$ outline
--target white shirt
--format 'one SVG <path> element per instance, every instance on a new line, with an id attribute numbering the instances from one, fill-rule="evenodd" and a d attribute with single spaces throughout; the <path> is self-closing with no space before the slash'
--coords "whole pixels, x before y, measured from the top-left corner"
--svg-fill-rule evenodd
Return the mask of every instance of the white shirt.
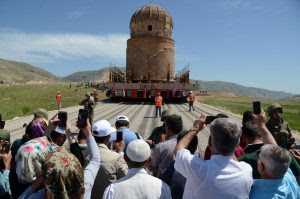
<path id="1" fill-rule="evenodd" d="M 249 198 L 250 189 L 253 183 L 252 174 L 252 170 L 251 166 L 244 162 L 238 162 L 233 160 L 231 156 L 213 155 L 210 160 L 204 160 L 190 154 L 189 150 L 183 149 L 177 152 L 176 156 L 175 165 L 175 169 L 183 175 L 187 179 L 183 196 L 184 199 L 192 199 L 201 197 L 207 199 L 217 199 L 221 198 L 232 199 L 245 199 Z"/>
<path id="2" fill-rule="evenodd" d="M 145 169 L 141 168 L 132 168 L 128 170 L 128 175 L 116 181 L 107 187 L 103 195 L 103 199 L 122 199 L 126 198 L 135 199 L 171 199 L 171 193 L 168 185 L 159 179 L 152 176 L 147 173 Z"/>

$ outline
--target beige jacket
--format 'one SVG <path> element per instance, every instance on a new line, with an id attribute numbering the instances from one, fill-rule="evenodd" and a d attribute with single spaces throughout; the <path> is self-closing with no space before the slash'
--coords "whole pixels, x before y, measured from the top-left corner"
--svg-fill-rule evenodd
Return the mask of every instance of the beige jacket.
<path id="1" fill-rule="evenodd" d="M 108 149 L 108 147 L 104 144 L 100 144 L 98 145 L 101 158 L 101 165 L 96 177 L 92 191 L 91 198 L 94 199 L 98 198 L 96 199 L 102 198 L 102 196 L 106 188 L 107 187 L 113 182 L 123 177 L 127 174 L 128 170 L 128 167 L 122 155 Z"/>

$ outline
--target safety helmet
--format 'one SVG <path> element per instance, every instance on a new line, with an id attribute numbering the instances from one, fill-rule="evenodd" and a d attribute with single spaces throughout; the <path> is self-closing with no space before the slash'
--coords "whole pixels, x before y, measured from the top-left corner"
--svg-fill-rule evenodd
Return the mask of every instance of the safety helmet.
<path id="1" fill-rule="evenodd" d="M 267 110 L 269 116 L 272 116 L 272 114 L 275 110 L 279 110 L 279 111 L 282 115 L 283 111 L 283 110 L 281 105 L 277 103 L 274 103 L 270 105 Z"/>

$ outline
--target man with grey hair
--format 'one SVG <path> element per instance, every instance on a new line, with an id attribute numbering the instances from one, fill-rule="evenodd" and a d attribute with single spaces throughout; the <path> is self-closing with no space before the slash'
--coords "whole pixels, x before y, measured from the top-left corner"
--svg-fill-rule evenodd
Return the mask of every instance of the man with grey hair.
<path id="1" fill-rule="evenodd" d="M 291 160 L 291 156 L 287 150 L 275 145 L 268 144 L 263 146 L 261 151 L 259 155 L 258 163 L 257 164 L 258 170 L 262 179 L 255 180 L 250 194 L 250 198 L 260 199 L 271 198 L 280 198 L 291 199 L 300 198 L 300 188 L 297 183 L 296 179 L 289 167 Z"/>
<path id="2" fill-rule="evenodd" d="M 185 188 L 183 198 L 204 198 L 248 198 L 253 181 L 252 176 L 252 167 L 246 163 L 233 160 L 234 151 L 239 143 L 241 133 L 240 129 L 236 123 L 227 118 L 218 118 L 210 125 L 212 149 L 212 156 L 210 160 L 205 161 L 191 154 L 186 148 L 196 134 L 205 128 L 205 116 L 201 115 L 200 119 L 195 121 L 193 127 L 177 144 L 174 151 L 174 155 L 176 156 L 175 165 L 175 169 L 187 179 Z"/>

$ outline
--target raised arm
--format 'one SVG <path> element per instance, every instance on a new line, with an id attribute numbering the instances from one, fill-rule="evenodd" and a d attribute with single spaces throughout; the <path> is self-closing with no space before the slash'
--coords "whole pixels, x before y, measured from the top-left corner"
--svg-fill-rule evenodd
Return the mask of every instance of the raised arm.
<path id="1" fill-rule="evenodd" d="M 49 123 L 45 131 L 45 136 L 48 137 L 49 137 L 51 132 L 57 127 L 59 121 L 57 117 L 58 113 L 56 113 L 49 121 Z"/>
<path id="2" fill-rule="evenodd" d="M 260 114 L 258 115 L 252 114 L 252 116 L 254 120 L 257 125 L 260 132 L 261 132 L 262 138 L 264 144 L 270 144 L 277 145 L 277 144 L 273 136 L 268 129 L 266 125 L 266 118 L 264 110 L 262 109 Z"/>
<path id="3" fill-rule="evenodd" d="M 84 183 L 85 191 L 84 198 L 88 198 L 89 199 L 91 195 L 91 193 L 94 183 L 96 177 L 100 166 L 100 157 L 99 150 L 97 146 L 97 144 L 91 132 L 91 127 L 88 121 L 88 125 L 83 129 L 84 134 L 86 135 L 88 148 L 90 159 L 91 159 L 89 163 L 85 169 L 84 170 Z"/>
<path id="4" fill-rule="evenodd" d="M 194 137 L 195 135 L 196 137 L 197 133 L 204 129 L 205 125 L 205 121 L 206 117 L 203 115 L 201 115 L 199 119 L 194 122 L 192 129 L 190 129 L 188 133 L 178 142 L 174 150 L 174 156 L 176 156 L 177 151 L 183 149 L 187 148 L 187 147 L 190 143 Z"/>

